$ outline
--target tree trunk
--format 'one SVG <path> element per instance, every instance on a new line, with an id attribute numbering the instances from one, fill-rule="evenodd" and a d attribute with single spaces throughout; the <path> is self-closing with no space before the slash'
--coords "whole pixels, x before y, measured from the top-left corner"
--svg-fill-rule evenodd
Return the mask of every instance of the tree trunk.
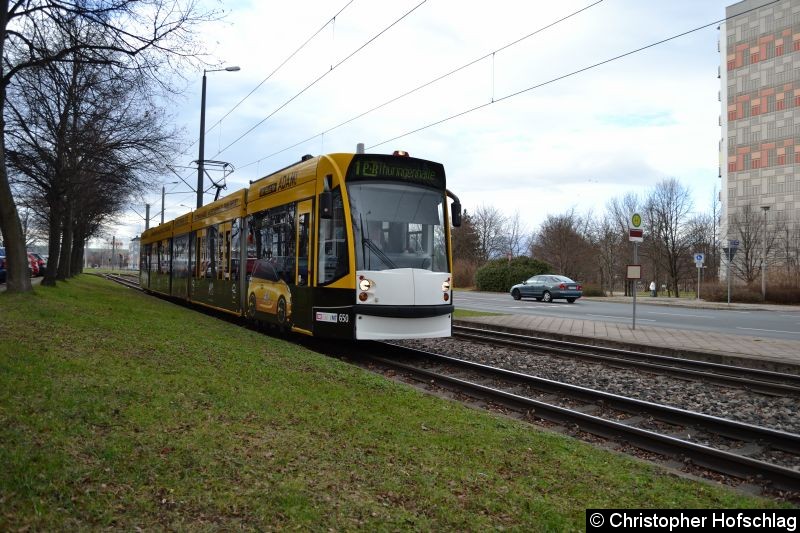
<path id="1" fill-rule="evenodd" d="M 29 270 L 29 263 L 24 236 L 8 178 L 5 153 L 5 123 L 3 111 L 6 97 L 5 85 L 0 82 L 0 227 L 6 252 L 6 290 L 10 293 L 33 291 Z M 0 2 L 0 22 L 4 36 L 7 20 L 8 2 Z M 4 38 L 0 42 L 0 57 L 3 57 L 3 48 Z M 0 74 L 4 74 L 1 65 Z"/>
<path id="2" fill-rule="evenodd" d="M 62 219 L 63 221 L 62 241 L 57 274 L 57 279 L 63 281 L 67 279 L 71 276 L 70 269 L 70 264 L 73 234 L 72 208 L 71 201 L 68 200 Z"/>
<path id="3" fill-rule="evenodd" d="M 49 222 L 48 239 L 49 237 L 48 252 L 48 259 L 46 271 L 41 284 L 45 286 L 56 286 L 57 271 L 59 260 L 61 237 L 61 208 L 58 201 L 51 192 L 48 199 L 48 203 L 50 211 L 48 218 Z"/>

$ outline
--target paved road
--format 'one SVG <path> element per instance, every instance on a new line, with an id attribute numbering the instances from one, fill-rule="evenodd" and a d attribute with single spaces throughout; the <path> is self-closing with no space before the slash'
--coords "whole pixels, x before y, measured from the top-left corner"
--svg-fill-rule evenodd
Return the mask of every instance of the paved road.
<path id="1" fill-rule="evenodd" d="M 692 330 L 793 340 L 800 340 L 800 308 L 780 306 L 755 306 L 741 305 L 728 309 L 707 308 L 691 303 L 681 306 L 667 304 L 668 298 L 660 298 L 657 304 L 646 297 L 637 299 L 636 325 Z M 623 302 L 598 299 L 583 298 L 572 304 L 560 300 L 549 304 L 532 300 L 515 301 L 507 294 L 459 291 L 454 294 L 454 305 L 459 309 L 543 316 L 555 316 L 583 320 L 632 324 L 632 304 L 628 301 Z"/>

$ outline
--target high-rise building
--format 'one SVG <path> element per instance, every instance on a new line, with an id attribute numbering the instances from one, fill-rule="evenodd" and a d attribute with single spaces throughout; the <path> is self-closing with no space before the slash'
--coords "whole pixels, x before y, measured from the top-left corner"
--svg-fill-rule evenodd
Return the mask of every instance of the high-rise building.
<path id="1" fill-rule="evenodd" d="M 729 240 L 746 240 L 760 261 L 763 250 L 767 249 L 768 264 L 796 260 L 797 250 L 790 254 L 791 236 L 799 231 L 800 211 L 800 90 L 800 0 L 744 0 L 726 8 L 727 21 L 720 26 L 721 129 L 720 154 L 721 201 L 720 240 L 724 247 Z M 787 241 L 781 245 L 775 239 L 778 232 L 785 234 Z"/>

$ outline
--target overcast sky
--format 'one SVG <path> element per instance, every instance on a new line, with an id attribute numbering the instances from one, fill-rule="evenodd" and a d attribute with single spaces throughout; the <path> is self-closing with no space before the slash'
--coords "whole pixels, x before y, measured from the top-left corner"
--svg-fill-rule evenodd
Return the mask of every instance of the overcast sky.
<path id="1" fill-rule="evenodd" d="M 608 199 L 630 192 L 644 194 L 661 179 L 675 176 L 694 191 L 696 211 L 709 211 L 715 191 L 721 186 L 718 176 L 720 127 L 718 30 L 716 25 L 589 70 L 525 91 L 570 73 L 723 18 L 727 2 L 712 0 L 605 0 L 508 48 L 508 44 L 594 3 L 594 0 L 560 1 L 353 0 L 274 2 L 223 2 L 225 20 L 206 26 L 204 35 L 214 63 L 242 67 L 240 72 L 211 72 L 207 77 L 206 129 L 205 158 L 230 162 L 236 170 L 227 177 L 227 194 L 247 186 L 248 182 L 299 160 L 302 155 L 354 151 L 359 141 L 378 154 L 404 149 L 414 156 L 444 163 L 449 186 L 469 212 L 486 203 L 512 215 L 518 211 L 528 231 L 535 230 L 547 214 L 560 214 L 574 206 L 580 213 L 603 211 Z M 186 131 L 185 154 L 176 154 L 175 166 L 191 166 L 197 155 L 202 71 L 174 109 L 177 123 Z M 191 188 L 166 175 L 166 219 L 185 214 L 196 201 Z M 472 66 L 336 129 L 332 128 L 487 54 Z M 145 229 L 143 219 L 132 212 L 123 225 L 112 230 L 119 239 L 129 240 Z M 326 28 L 223 120 L 224 116 L 322 26 Z M 159 224 L 160 188 L 148 196 L 154 225 Z M 196 182 L 196 170 L 178 169 L 192 187 Z M 480 106 L 484 107 L 414 133 L 406 134 Z M 323 75 L 317 83 L 287 104 L 294 96 Z M 325 24 L 344 7 L 333 23 Z"/>

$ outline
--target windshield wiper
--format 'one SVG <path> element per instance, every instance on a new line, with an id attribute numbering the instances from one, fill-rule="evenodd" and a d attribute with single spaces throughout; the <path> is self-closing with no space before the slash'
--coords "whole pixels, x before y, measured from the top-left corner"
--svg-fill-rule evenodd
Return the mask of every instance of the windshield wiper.
<path id="1" fill-rule="evenodd" d="M 367 246 L 372 252 L 374 252 L 383 263 L 390 268 L 398 268 L 396 264 L 370 239 L 365 237 L 362 240 L 362 244 Z"/>

